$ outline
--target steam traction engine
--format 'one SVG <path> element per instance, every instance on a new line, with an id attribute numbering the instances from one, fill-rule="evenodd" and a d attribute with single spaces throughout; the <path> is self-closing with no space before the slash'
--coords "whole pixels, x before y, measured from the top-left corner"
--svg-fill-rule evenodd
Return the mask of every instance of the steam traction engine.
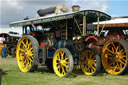
<path id="1" fill-rule="evenodd" d="M 10 25 L 11 27 L 22 26 L 23 28 L 23 32 L 24 36 L 20 39 L 17 45 L 17 49 L 16 53 L 17 61 L 19 68 L 22 72 L 27 72 L 36 70 L 37 66 L 40 65 L 45 65 L 50 69 L 54 68 L 53 69 L 57 76 L 62 77 L 68 77 L 69 75 L 72 71 L 74 66 L 80 65 L 81 68 L 85 75 L 96 75 L 96 73 L 100 70 L 101 64 L 100 58 L 97 53 L 95 49 L 89 48 L 88 47 L 92 41 L 93 40 L 87 40 L 87 39 L 90 35 L 87 34 L 87 24 L 92 24 L 93 22 L 109 20 L 112 18 L 110 16 L 102 12 L 94 10 L 83 10 L 81 11 L 66 13 L 57 15 L 45 16 L 35 19 L 30 19 L 11 23 Z"/>
<path id="2" fill-rule="evenodd" d="M 99 29 L 96 29 L 100 31 L 99 32 L 97 36 L 90 36 L 84 40 L 89 43 L 90 43 L 89 46 L 91 48 L 93 48 L 97 50 L 99 54 L 100 56 L 101 54 L 101 59 L 102 65 L 106 72 L 108 72 L 108 73 L 116 75 L 125 73 L 127 71 L 128 67 L 128 18 L 122 17 L 123 18 L 118 18 L 107 21 L 105 21 L 97 23 L 93 23 L 93 24 L 95 27 L 95 29 L 98 25 Z"/>

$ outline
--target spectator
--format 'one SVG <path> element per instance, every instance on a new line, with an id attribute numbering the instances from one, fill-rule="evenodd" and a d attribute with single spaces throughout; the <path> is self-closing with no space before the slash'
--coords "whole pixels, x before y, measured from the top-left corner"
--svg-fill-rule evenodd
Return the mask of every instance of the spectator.
<path id="1" fill-rule="evenodd" d="M 2 49 L 2 57 L 5 58 L 6 58 L 6 43 Z"/>

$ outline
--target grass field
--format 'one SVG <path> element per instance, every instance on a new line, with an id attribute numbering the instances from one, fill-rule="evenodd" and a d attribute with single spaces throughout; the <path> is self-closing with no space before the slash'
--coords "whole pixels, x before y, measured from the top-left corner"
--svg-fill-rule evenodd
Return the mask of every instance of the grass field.
<path id="1" fill-rule="evenodd" d="M 45 68 L 46 67 L 40 67 L 36 70 L 38 71 L 26 73 L 20 72 L 20 70 L 19 70 L 17 65 L 16 60 L 15 58 L 11 58 L 9 57 L 5 59 L 1 58 L 0 59 L 0 68 L 4 69 L 3 70 L 2 75 L 2 85 L 128 85 L 128 74 L 123 75 L 119 75 L 117 76 L 104 73 L 99 73 L 98 75 L 94 76 L 88 76 L 84 75 L 81 71 L 73 71 L 72 75 L 68 78 L 60 78 L 55 75 L 55 73 L 51 72 L 51 73 L 46 71 Z"/>

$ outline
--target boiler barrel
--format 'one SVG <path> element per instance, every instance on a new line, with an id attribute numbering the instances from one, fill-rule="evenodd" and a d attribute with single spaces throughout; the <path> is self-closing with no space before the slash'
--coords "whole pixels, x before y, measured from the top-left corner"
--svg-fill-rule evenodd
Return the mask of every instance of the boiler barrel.
<path id="1" fill-rule="evenodd" d="M 40 9 L 36 12 L 40 15 L 38 16 L 43 16 L 49 14 L 54 13 L 56 9 L 56 7 L 51 7 L 49 8 L 44 9 Z"/>

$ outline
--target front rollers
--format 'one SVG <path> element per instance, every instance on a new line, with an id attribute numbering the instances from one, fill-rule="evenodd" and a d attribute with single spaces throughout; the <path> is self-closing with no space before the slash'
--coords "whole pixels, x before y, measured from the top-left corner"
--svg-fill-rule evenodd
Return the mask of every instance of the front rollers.
<path id="1" fill-rule="evenodd" d="M 80 64 L 82 70 L 85 75 L 91 76 L 95 76 L 98 71 L 100 70 L 101 66 L 101 62 L 100 57 L 97 52 L 93 49 L 92 48 L 88 48 L 86 49 L 81 53 L 80 60 L 81 61 Z"/>
<path id="2" fill-rule="evenodd" d="M 55 72 L 57 76 L 62 77 L 68 77 L 72 71 L 73 69 L 73 59 L 71 54 L 68 49 L 64 48 L 61 48 L 57 50 L 54 55 L 53 60 L 53 66 L 54 72 Z"/>
<path id="3" fill-rule="evenodd" d="M 27 36 L 23 36 L 19 41 L 17 45 L 16 55 L 17 61 L 18 66 L 21 71 L 24 72 L 29 72 L 34 71 L 37 67 L 38 62 L 37 64 L 38 61 L 38 49 L 39 45 L 36 39 L 33 37 L 29 35 L 25 35 Z"/>
<path id="4" fill-rule="evenodd" d="M 104 45 L 101 57 L 103 66 L 106 71 L 107 72 L 111 74 L 117 75 L 122 74 L 126 71 L 127 71 L 128 67 L 128 42 L 124 40 L 120 40 L 116 39 L 118 40 L 111 40 L 109 41 Z"/>

